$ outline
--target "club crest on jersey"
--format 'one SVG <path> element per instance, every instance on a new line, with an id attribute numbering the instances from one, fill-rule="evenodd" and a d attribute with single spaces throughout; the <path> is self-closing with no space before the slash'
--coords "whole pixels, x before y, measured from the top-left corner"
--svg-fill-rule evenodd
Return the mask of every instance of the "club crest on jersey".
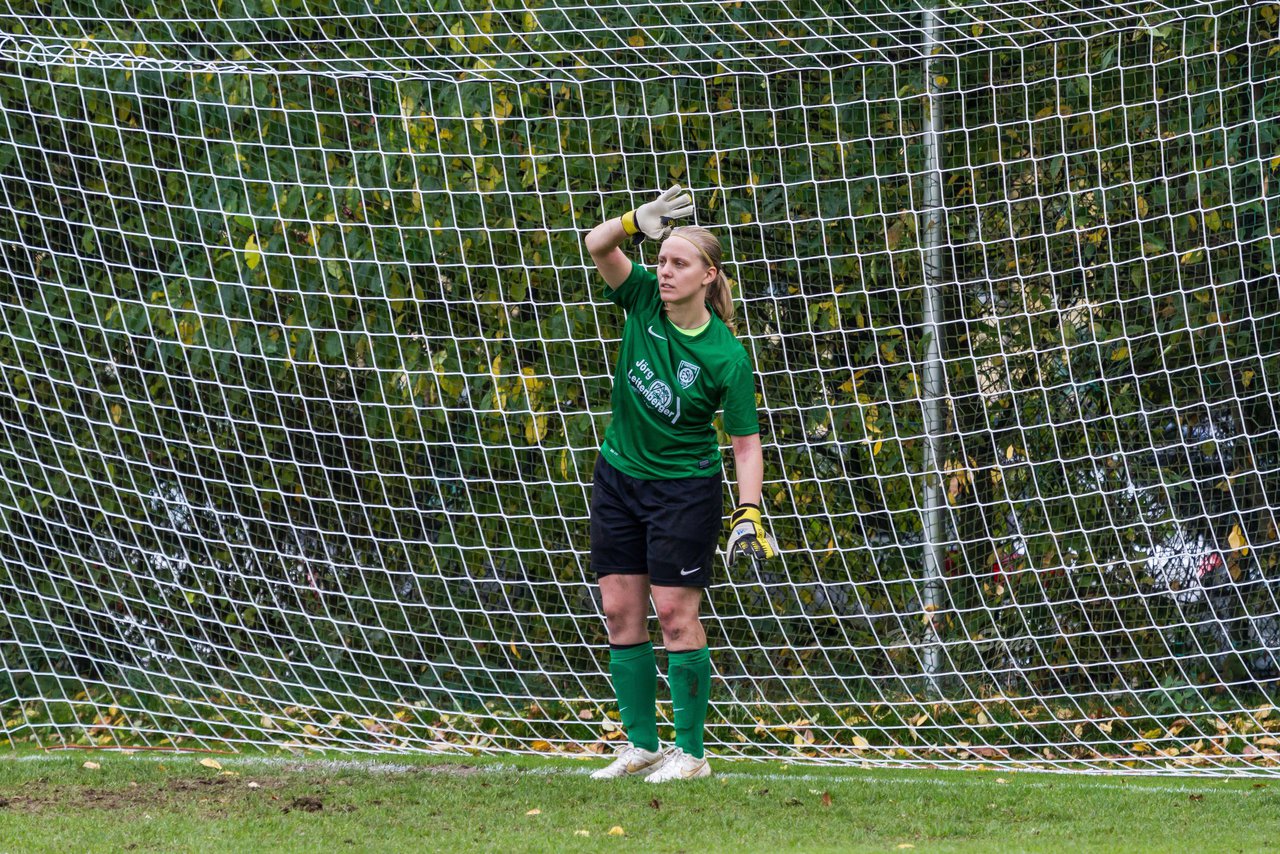
<path id="1" fill-rule="evenodd" d="M 688 361 L 682 360 L 678 367 L 677 378 L 682 388 L 687 389 L 695 382 L 700 372 L 700 366 L 689 363 Z"/>

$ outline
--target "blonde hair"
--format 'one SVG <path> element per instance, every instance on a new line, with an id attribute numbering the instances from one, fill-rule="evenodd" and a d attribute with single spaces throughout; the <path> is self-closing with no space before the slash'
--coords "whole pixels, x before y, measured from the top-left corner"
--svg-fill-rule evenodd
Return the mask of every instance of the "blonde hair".
<path id="1" fill-rule="evenodd" d="M 724 273 L 722 265 L 722 251 L 720 243 L 715 234 L 708 230 L 699 226 L 681 226 L 672 230 L 670 236 L 679 237 L 691 243 L 697 248 L 704 263 L 716 269 L 716 276 L 708 286 L 706 299 L 715 313 L 731 331 L 735 331 L 735 312 L 730 280 Z"/>

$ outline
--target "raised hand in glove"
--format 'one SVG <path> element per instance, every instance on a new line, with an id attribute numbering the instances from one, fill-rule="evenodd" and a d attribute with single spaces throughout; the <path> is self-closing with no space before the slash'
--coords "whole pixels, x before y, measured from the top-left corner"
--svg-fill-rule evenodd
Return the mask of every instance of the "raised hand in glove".
<path id="1" fill-rule="evenodd" d="M 762 524 L 762 516 L 758 506 L 750 503 L 744 503 L 739 505 L 731 516 L 730 525 L 728 560 L 731 565 L 743 554 L 750 554 L 757 562 L 775 557 L 778 553 L 778 547 L 772 536 L 766 532 Z"/>
<path id="2" fill-rule="evenodd" d="M 689 216 L 694 211 L 694 205 L 691 195 L 677 184 L 664 191 L 657 199 L 623 215 L 621 219 L 624 232 L 629 235 L 642 234 L 650 239 L 662 241 L 668 237 L 672 229 L 671 221 Z"/>

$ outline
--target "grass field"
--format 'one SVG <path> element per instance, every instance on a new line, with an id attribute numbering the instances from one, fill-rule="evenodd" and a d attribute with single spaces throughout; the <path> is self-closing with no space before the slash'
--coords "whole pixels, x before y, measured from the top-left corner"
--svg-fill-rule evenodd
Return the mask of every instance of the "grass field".
<path id="1" fill-rule="evenodd" d="M 560 758 L 400 757 L 392 758 L 142 754 L 73 751 L 44 753 L 27 750 L 0 754 L 0 852 L 71 851 L 729 851 L 1059 851 L 1078 848 L 1102 851 L 1257 851 L 1274 849 L 1280 826 L 1280 781 L 1085 777 L 1033 773 L 838 769 L 720 761 L 713 779 L 657 786 L 637 781 L 594 783 L 585 774 L 602 763 Z"/>

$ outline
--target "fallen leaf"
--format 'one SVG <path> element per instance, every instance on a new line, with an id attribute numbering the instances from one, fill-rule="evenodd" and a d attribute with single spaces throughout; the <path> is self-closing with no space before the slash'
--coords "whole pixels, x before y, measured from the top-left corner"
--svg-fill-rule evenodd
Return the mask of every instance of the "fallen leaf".
<path id="1" fill-rule="evenodd" d="M 248 788 L 253 788 L 255 789 L 260 787 L 260 783 L 250 781 L 247 785 Z"/>
<path id="2" fill-rule="evenodd" d="M 656 798 L 651 800 L 649 805 L 656 810 L 660 809 L 660 801 Z"/>
<path id="3" fill-rule="evenodd" d="M 1200 794 L 1193 794 L 1189 796 L 1189 800 L 1194 801 L 1200 801 L 1204 799 L 1204 795 Z"/>
<path id="4" fill-rule="evenodd" d="M 823 806 L 828 808 L 832 806 L 832 800 L 831 796 L 829 792 L 823 792 L 821 799 L 821 802 Z"/>
<path id="5" fill-rule="evenodd" d="M 1007 784 L 1007 780 L 1003 778 L 997 778 L 996 781 L 999 784 Z"/>
<path id="6" fill-rule="evenodd" d="M 1235 525 L 1228 536 L 1228 542 L 1233 550 L 1242 551 L 1247 556 L 1247 541 L 1242 533 L 1239 525 Z"/>
<path id="7" fill-rule="evenodd" d="M 617 836 L 624 836 L 626 831 L 620 826 L 614 826 L 608 831 L 608 835 Z"/>
<path id="8" fill-rule="evenodd" d="M 535 809 L 531 809 L 524 814 L 527 816 L 533 816 L 541 814 L 541 810 L 537 808 L 533 808 Z"/>
<path id="9" fill-rule="evenodd" d="M 96 770 L 101 768 L 100 764 L 96 762 L 90 761 L 84 762 L 82 767 L 89 770 Z"/>
<path id="10" fill-rule="evenodd" d="M 574 835 L 582 837 L 590 837 L 590 832 L 584 829 L 575 830 Z"/>
<path id="11" fill-rule="evenodd" d="M 199 760 L 199 764 L 204 767 L 216 770 L 222 770 L 222 767 L 217 760 L 210 758 L 204 758 Z"/>
<path id="12" fill-rule="evenodd" d="M 897 845 L 897 849 L 901 850 L 906 849 L 912 849 L 916 846 L 910 843 L 902 843 Z"/>

